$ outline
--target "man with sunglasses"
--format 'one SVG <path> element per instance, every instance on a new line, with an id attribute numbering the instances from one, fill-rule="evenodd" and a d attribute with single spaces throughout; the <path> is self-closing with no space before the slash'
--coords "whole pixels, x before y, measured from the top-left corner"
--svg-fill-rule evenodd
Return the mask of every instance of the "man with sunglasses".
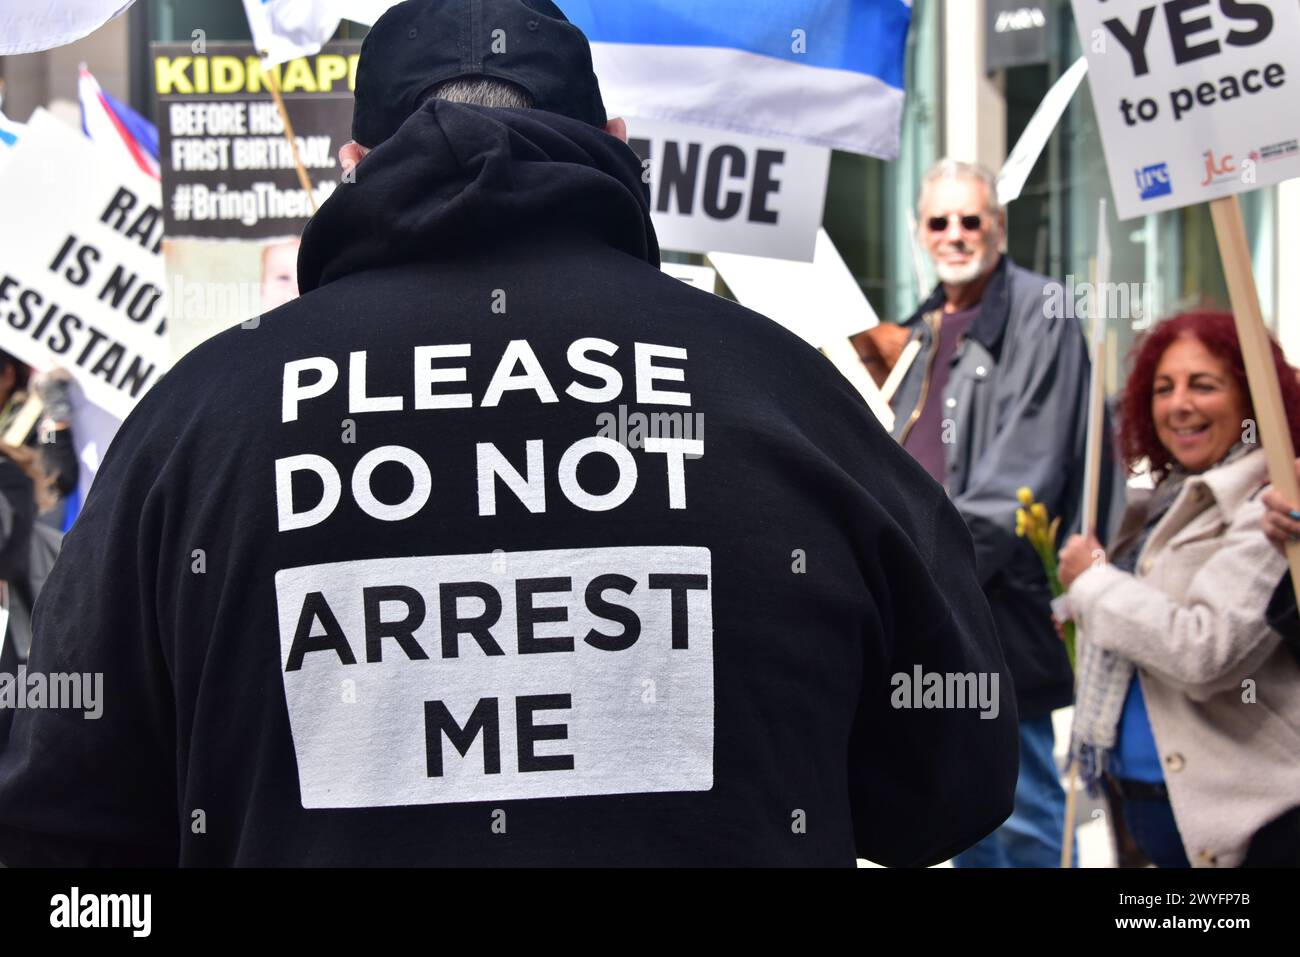
<path id="1" fill-rule="evenodd" d="M 1085 442 L 1089 357 L 1078 321 L 1059 315 L 1059 282 L 1018 267 L 1005 254 L 1006 215 L 997 203 L 994 176 L 974 164 L 943 159 L 924 176 L 918 204 L 920 239 L 933 261 L 940 282 L 928 299 L 902 324 L 922 346 L 894 395 L 895 437 L 946 489 L 966 522 L 974 541 L 979 577 L 992 610 L 1015 687 L 1020 721 L 1020 772 L 1013 815 L 1001 828 L 954 860 L 957 866 L 1058 866 L 1064 822 L 1064 795 L 1053 756 L 1052 710 L 1071 704 L 1074 677 L 1052 623 L 1046 578 L 1034 551 L 1015 534 L 1016 490 L 1027 485 L 1066 531 L 1079 523 Z M 1106 532 L 1113 475 L 1104 467 L 1098 534 Z"/>

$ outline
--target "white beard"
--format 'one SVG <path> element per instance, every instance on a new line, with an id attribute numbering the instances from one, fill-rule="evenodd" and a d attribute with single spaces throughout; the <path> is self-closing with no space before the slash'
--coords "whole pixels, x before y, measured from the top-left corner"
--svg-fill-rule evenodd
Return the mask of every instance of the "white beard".
<path id="1" fill-rule="evenodd" d="M 985 257 L 981 259 L 973 260 L 961 266 L 951 266 L 944 263 L 935 262 L 935 268 L 936 274 L 940 281 L 946 284 L 958 286 L 969 284 L 979 279 L 992 269 L 998 260 L 999 252 L 995 249 L 990 247 Z"/>
<path id="2" fill-rule="evenodd" d="M 947 264 L 936 264 L 936 273 L 941 282 L 952 285 L 964 285 L 974 281 L 984 273 L 986 264 L 979 260 L 973 260 L 966 264 L 958 266 L 951 266 Z"/>

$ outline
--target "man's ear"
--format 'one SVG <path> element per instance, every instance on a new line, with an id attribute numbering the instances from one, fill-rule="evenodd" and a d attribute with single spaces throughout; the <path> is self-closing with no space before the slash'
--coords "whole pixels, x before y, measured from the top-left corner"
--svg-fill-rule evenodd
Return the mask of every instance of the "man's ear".
<path id="1" fill-rule="evenodd" d="M 616 117 L 608 120 L 604 127 L 604 131 L 625 143 L 628 141 L 627 127 L 624 119 L 620 117 Z"/>
<path id="2" fill-rule="evenodd" d="M 354 141 L 350 141 L 339 148 L 338 159 L 345 173 L 354 169 L 364 156 L 369 152 L 369 148 L 362 146 Z"/>

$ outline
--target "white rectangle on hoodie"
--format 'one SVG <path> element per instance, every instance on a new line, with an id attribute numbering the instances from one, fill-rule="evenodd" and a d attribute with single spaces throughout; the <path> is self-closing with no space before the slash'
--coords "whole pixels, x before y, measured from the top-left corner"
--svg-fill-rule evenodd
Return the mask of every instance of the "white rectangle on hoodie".
<path id="1" fill-rule="evenodd" d="M 712 789 L 714 722 L 711 555 L 706 547 L 615 547 L 370 559 L 285 569 L 276 574 L 282 672 L 304 808 L 372 807 Z M 444 607 L 462 622 L 443 635 Z M 393 636 L 397 621 L 408 625 L 403 641 Z M 489 613 L 492 592 L 499 598 L 499 612 Z M 477 634 L 471 620 L 487 614 Z M 609 604 L 627 610 L 608 618 Z"/>

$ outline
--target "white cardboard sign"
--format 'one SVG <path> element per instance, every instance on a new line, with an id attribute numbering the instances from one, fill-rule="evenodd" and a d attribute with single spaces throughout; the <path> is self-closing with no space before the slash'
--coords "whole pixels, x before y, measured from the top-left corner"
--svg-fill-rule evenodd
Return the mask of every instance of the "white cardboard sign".
<path id="1" fill-rule="evenodd" d="M 661 263 L 661 270 L 667 274 L 693 287 L 707 292 L 714 293 L 716 289 L 717 271 L 711 267 L 674 263 Z"/>
<path id="2" fill-rule="evenodd" d="M 1300 3 L 1220 0 L 1108 3 L 1098 0 L 1072 0 L 1080 40 L 1088 58 L 1090 83 L 1119 217 L 1126 219 L 1203 202 L 1269 185 L 1300 175 Z"/>
<path id="3" fill-rule="evenodd" d="M 997 176 L 996 184 L 998 203 L 1005 206 L 1019 198 L 1029 176 L 1074 96 L 1088 69 L 1087 59 L 1081 56 L 1049 89 Z"/>
<path id="4" fill-rule="evenodd" d="M 661 792 L 706 791 L 713 787 L 714 673 L 710 551 L 699 547 L 641 546 L 366 559 L 284 569 L 275 578 L 286 699 L 304 808 L 370 807 Z M 593 589 L 619 603 L 623 632 L 592 599 Z M 697 577 L 689 592 L 658 580 Z M 647 674 L 659 690 L 650 707 L 641 677 Z"/>
<path id="5" fill-rule="evenodd" d="M 739 133 L 660 120 L 628 118 L 629 143 L 642 159 L 649 177 L 652 217 L 661 248 L 700 253 L 718 251 L 808 262 L 813 259 L 816 236 L 822 219 L 831 150 L 787 141 L 773 141 Z"/>
<path id="6" fill-rule="evenodd" d="M 0 347 L 39 369 L 56 364 L 68 370 L 92 403 L 123 419 L 171 363 L 165 331 L 165 280 L 160 247 L 162 224 L 160 184 L 137 170 L 106 160 L 104 151 L 42 109 L 37 111 L 0 174 L 0 207 L 5 213 L 6 228 L 0 231 Z"/>
<path id="7" fill-rule="evenodd" d="M 817 348 L 837 339 L 844 339 L 877 325 L 880 321 L 826 231 L 815 230 L 815 257 L 811 263 L 779 261 L 713 251 L 710 260 L 741 304 L 769 317 Z"/>

